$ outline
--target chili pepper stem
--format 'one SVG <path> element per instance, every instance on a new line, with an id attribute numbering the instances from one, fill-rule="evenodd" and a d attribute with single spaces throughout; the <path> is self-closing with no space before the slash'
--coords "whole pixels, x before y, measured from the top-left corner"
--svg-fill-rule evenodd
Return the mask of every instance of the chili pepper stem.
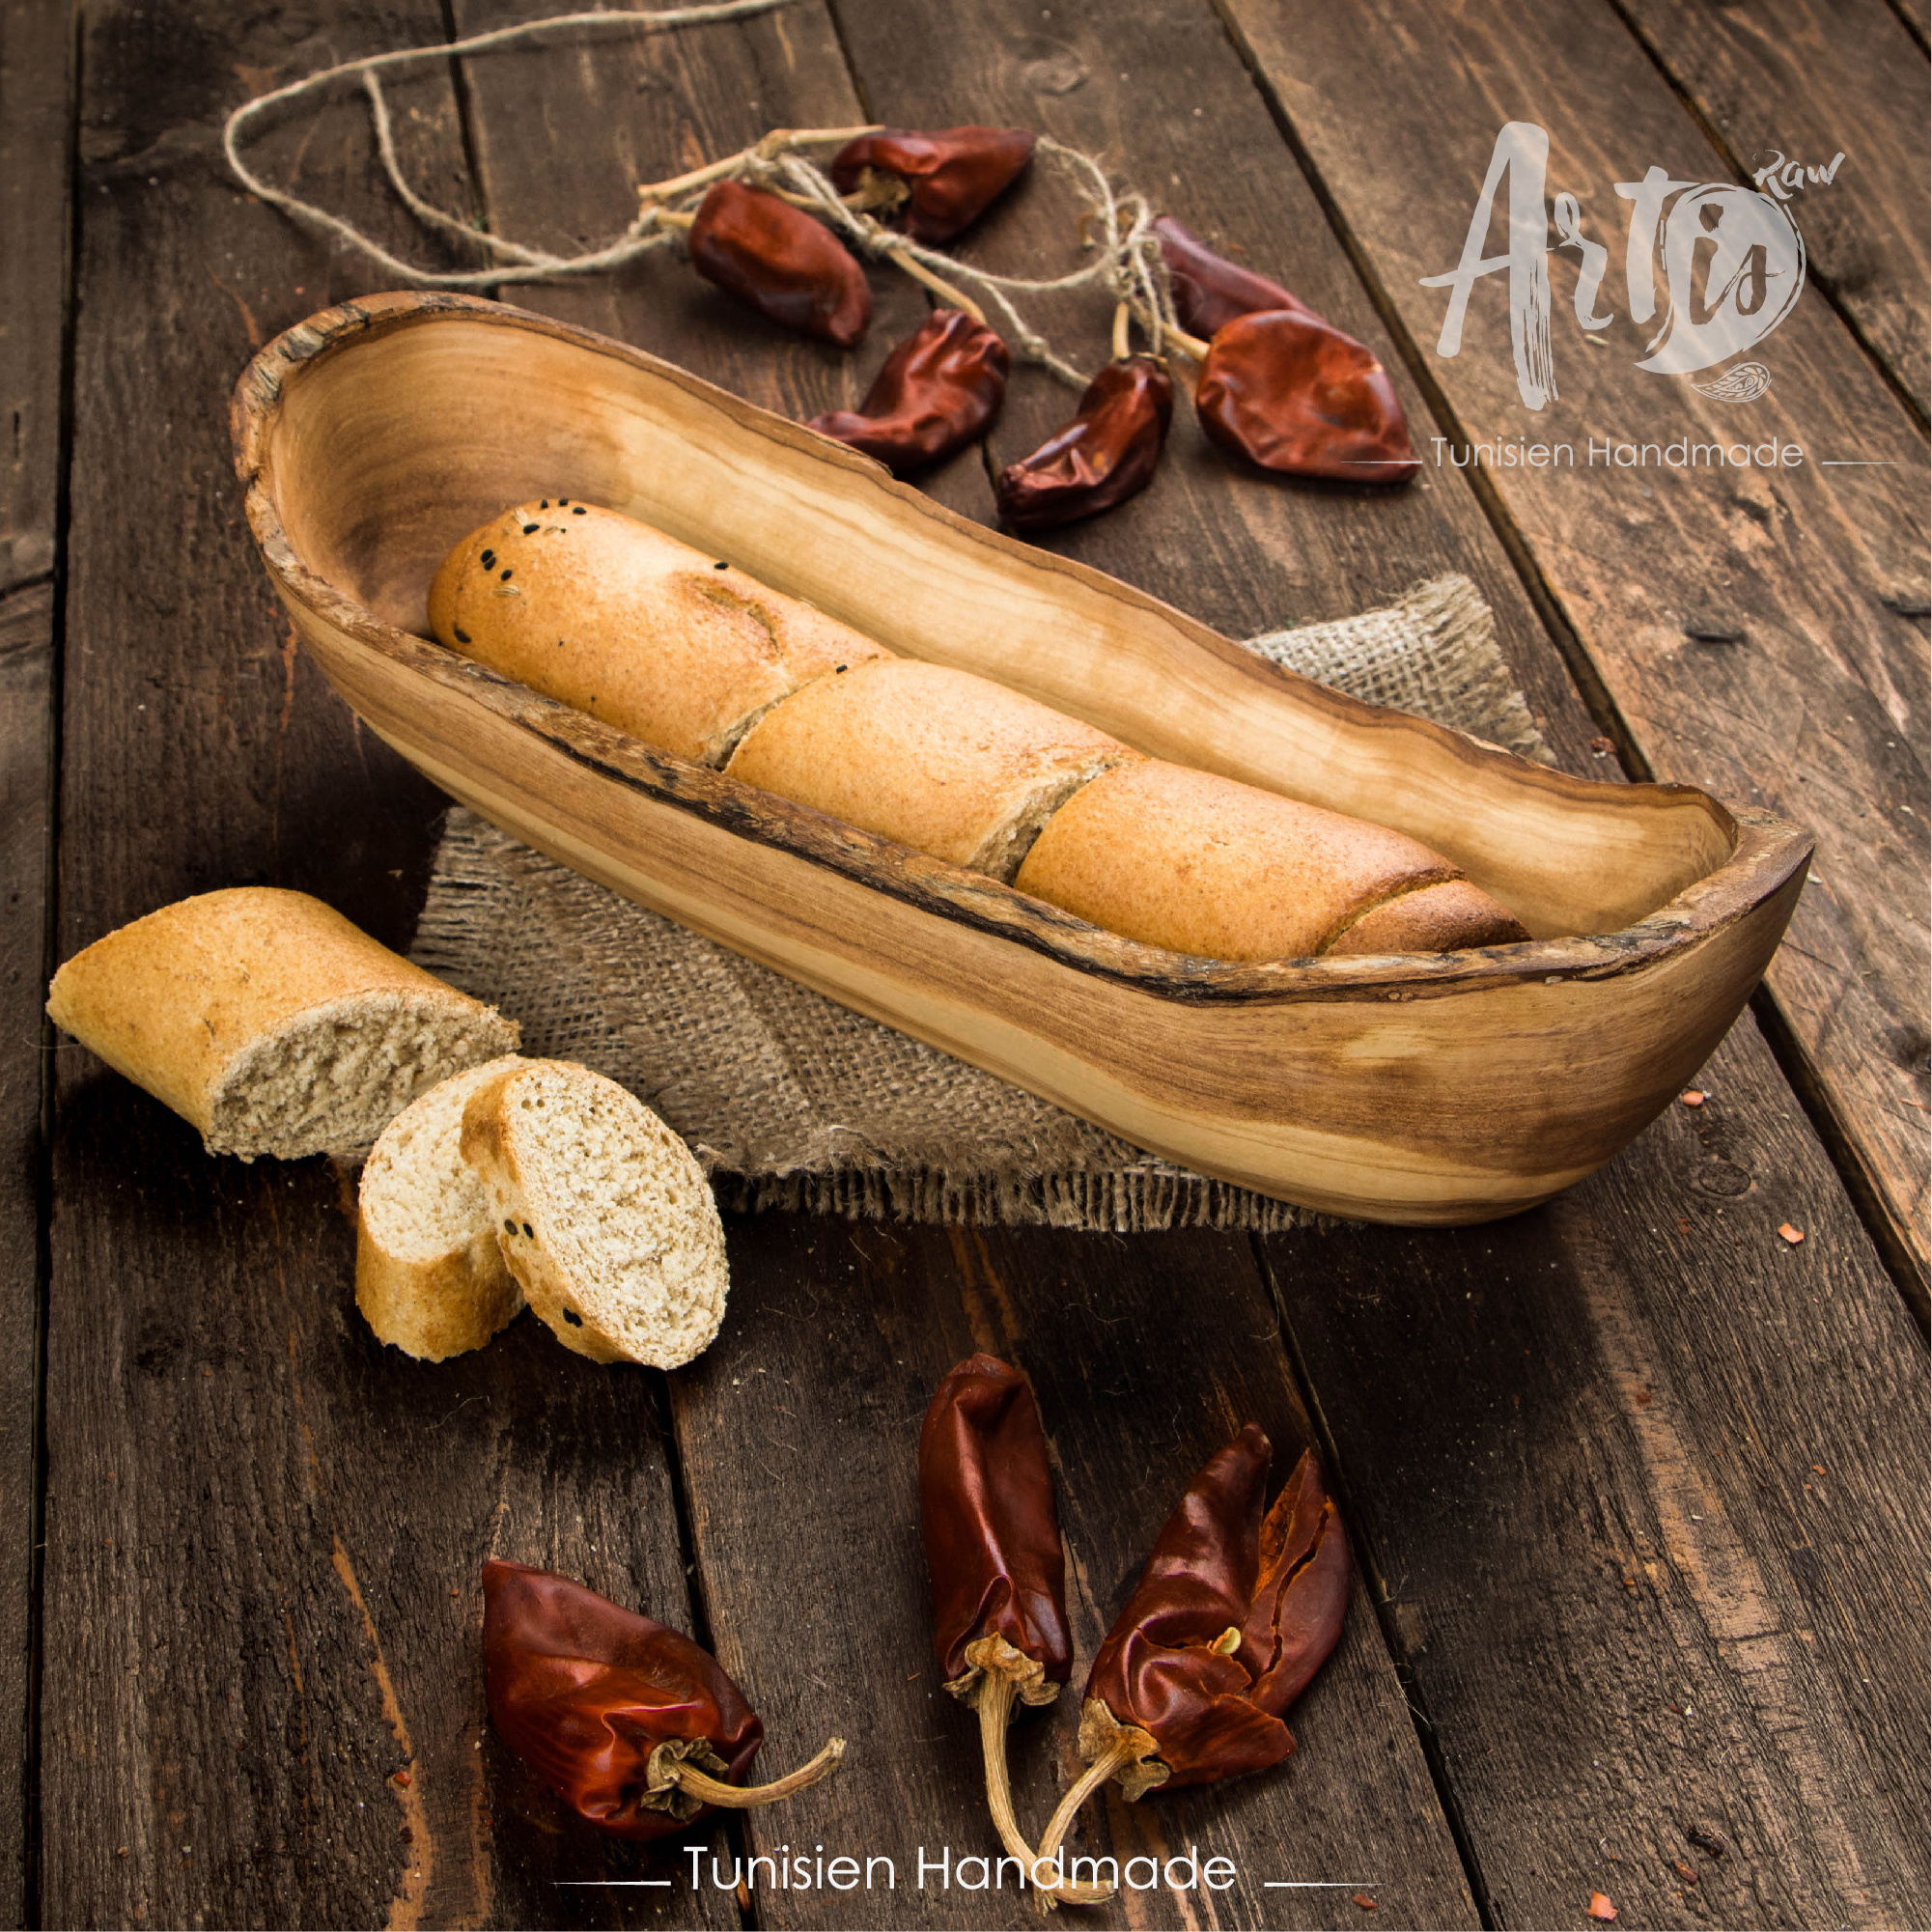
<path id="1" fill-rule="evenodd" d="M 1170 344 L 1181 350 L 1197 363 L 1204 361 L 1211 346 L 1207 341 L 1184 331 L 1175 324 L 1163 322 L 1159 329 L 1159 340 L 1163 348 Z M 1132 308 L 1135 320 L 1148 327 L 1148 319 L 1138 304 L 1123 304 Z M 1116 357 L 1122 351 L 1116 350 Z"/>
<path id="2" fill-rule="evenodd" d="M 1116 304 L 1112 325 L 1111 352 L 1114 360 L 1125 360 L 1130 352 L 1130 330 L 1131 305 L 1125 299 Z"/>
<path id="3" fill-rule="evenodd" d="M 1039 1856 L 1042 1860 L 1053 1859 L 1075 1817 L 1089 1796 L 1118 1771 L 1133 1761 L 1136 1754 L 1129 1734 L 1094 1761 L 1064 1796 L 1049 1822 L 1041 1841 Z"/>
<path id="4" fill-rule="evenodd" d="M 1114 1888 L 1096 1884 L 1041 1885 L 1034 1875 L 1040 1861 L 1019 1826 L 1014 1808 L 1006 1754 L 1006 1735 L 1020 1683 L 1014 1676 L 994 1669 L 984 1672 L 973 1699 L 979 1712 L 988 1806 L 996 1831 L 1009 1855 L 1018 1860 L 1034 1888 L 1036 1907 L 1044 1913 L 1060 1904 L 1098 1904 L 1112 1896 Z"/>
<path id="5" fill-rule="evenodd" d="M 882 130 L 878 125 L 835 129 L 772 129 L 752 146 L 724 158 L 664 181 L 640 185 L 637 191 L 641 203 L 648 205 L 674 199 L 735 172 L 749 158 L 769 159 L 787 149 L 836 141 L 841 143 Z"/>
<path id="6" fill-rule="evenodd" d="M 696 214 L 691 212 L 679 212 L 660 208 L 656 208 L 649 211 L 654 215 L 657 226 L 687 232 L 695 224 Z"/>
<path id="7" fill-rule="evenodd" d="M 770 1783 L 748 1787 L 726 1784 L 684 1762 L 668 1767 L 674 1782 L 688 1795 L 708 1805 L 736 1809 L 755 1808 L 780 1801 L 821 1780 L 839 1766 L 847 1747 L 844 1739 L 835 1737 L 808 1762 Z"/>
<path id="8" fill-rule="evenodd" d="M 987 325 L 985 312 L 971 298 L 920 264 L 906 249 L 895 247 L 886 251 L 888 259 L 910 276 L 942 297 L 949 305 L 963 311 L 983 327 Z"/>

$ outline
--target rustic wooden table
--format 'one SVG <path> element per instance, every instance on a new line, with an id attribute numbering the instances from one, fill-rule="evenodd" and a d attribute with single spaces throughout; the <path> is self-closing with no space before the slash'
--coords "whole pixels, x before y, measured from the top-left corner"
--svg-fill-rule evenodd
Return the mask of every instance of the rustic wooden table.
<path id="1" fill-rule="evenodd" d="M 185 1127 L 42 1023 L 50 966 L 113 926 L 184 893 L 256 880 L 313 889 L 396 945 L 410 937 L 443 800 L 361 730 L 295 648 L 248 543 L 228 456 L 226 395 L 254 347 L 381 276 L 238 192 L 218 157 L 220 122 L 242 98 L 342 59 L 556 10 L 517 0 L 307 0 L 263 9 L 9 0 L 0 22 L 0 620 L 4 918 L 0 1302 L 16 1340 L 0 1370 L 1 1915 L 17 1923 L 1022 1925 L 1028 1908 L 915 1871 L 989 1848 L 970 1724 L 934 1682 L 912 1490 L 916 1417 L 943 1366 L 978 1345 L 1017 1360 L 1037 1387 L 1062 1481 L 1079 1649 L 1090 1655 L 1185 1475 L 1246 1417 L 1329 1454 L 1358 1560 L 1349 1633 L 1296 1714 L 1300 1754 L 1240 1786 L 1095 1812 L 1090 1843 L 1233 1859 L 1231 1890 L 1130 1893 L 1096 1924 L 1573 1925 L 1601 1890 L 1629 1925 L 1926 1923 L 1926 24 L 1922 0 L 1507 0 L 1448 11 L 1420 0 L 804 0 L 751 22 L 441 63 L 391 87 L 405 163 L 425 194 L 505 234 L 574 249 L 623 226 L 631 188 L 786 124 L 1023 122 L 1092 152 L 1377 349 L 1423 442 L 1523 429 L 1496 299 L 1457 359 L 1434 353 L 1442 297 L 1418 280 L 1452 264 L 1498 126 L 1519 117 L 1551 128 L 1553 180 L 1614 235 L 1619 180 L 1748 180 L 1764 153 L 1844 166 L 1801 201 L 1811 285 L 1765 352 L 1776 378 L 1748 427 L 1805 446 L 1802 469 L 1579 478 L 1435 466 L 1394 497 L 1239 476 L 1184 423 L 1155 490 L 1054 544 L 1235 632 L 1354 611 L 1449 569 L 1475 578 L 1548 737 L 1571 770 L 1689 779 L 1816 827 L 1817 872 L 1762 993 L 1679 1106 L 1596 1178 L 1537 1213 L 1483 1229 L 1137 1237 L 757 1218 L 732 1226 L 732 1316 L 717 1346 L 679 1375 L 596 1369 L 525 1322 L 475 1356 L 430 1368 L 376 1346 L 351 1307 L 352 1197 L 330 1164 L 211 1162 Z M 490 1552 L 541 1560 L 709 1638 L 765 1712 L 774 1765 L 843 1730 L 856 1748 L 837 1779 L 710 1838 L 720 1866 L 784 1846 L 892 1857 L 896 1890 L 730 1890 L 578 1828 L 487 1729 L 480 1680 L 478 1566 Z M 638 343 L 794 416 L 854 398 L 875 365 L 779 335 L 666 262 L 518 299 Z M 1574 254 L 1557 254 L 1555 438 L 1725 435 L 1744 415 L 1633 366 L 1647 332 L 1618 313 L 1593 346 L 1568 318 Z M 261 142 L 261 165 L 424 260 L 462 266 L 387 200 L 359 99 L 346 91 Z M 1049 196 L 1024 190 L 967 246 L 1009 266 L 1068 246 Z M 1037 1819 L 1077 1763 L 1067 1712 L 1019 1734 L 1021 1806 Z M 1032 446 L 1067 399 L 1032 375 L 1015 382 L 994 460 Z M 882 275 L 875 346 L 902 335 L 925 298 Z M 932 480 L 946 502 L 991 516 L 977 454 Z"/>

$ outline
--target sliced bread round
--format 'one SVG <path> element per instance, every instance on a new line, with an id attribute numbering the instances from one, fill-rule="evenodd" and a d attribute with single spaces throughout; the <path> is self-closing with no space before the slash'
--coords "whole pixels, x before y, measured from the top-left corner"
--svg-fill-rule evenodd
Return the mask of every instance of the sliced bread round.
<path id="1" fill-rule="evenodd" d="M 569 1062 L 540 1061 L 514 1068 L 479 1085 L 465 1104 L 460 1149 L 490 1194 L 499 1245 L 530 1305 L 568 1347 L 598 1361 L 631 1360 L 670 1369 L 690 1360 L 715 1337 L 725 1310 L 727 1269 L 721 1225 L 704 1174 L 684 1142 L 639 1101 L 607 1078 Z"/>
<path id="2" fill-rule="evenodd" d="M 360 1178 L 355 1290 L 357 1304 L 378 1338 L 422 1359 L 436 1360 L 481 1347 L 521 1311 L 523 1297 L 500 1251 L 493 1200 L 460 1150 L 465 1105 L 478 1088 L 530 1063 L 511 1054 L 466 1070 L 435 1085 L 398 1115 L 379 1135 Z"/>

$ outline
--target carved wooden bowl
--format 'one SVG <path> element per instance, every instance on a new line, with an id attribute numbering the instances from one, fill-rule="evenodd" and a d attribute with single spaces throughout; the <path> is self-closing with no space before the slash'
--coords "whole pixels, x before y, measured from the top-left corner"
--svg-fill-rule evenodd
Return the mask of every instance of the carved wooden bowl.
<path id="1" fill-rule="evenodd" d="M 1728 1028 L 1766 967 L 1802 886 L 1811 840 L 1788 824 L 1681 786 L 1621 786 L 1564 775 L 1286 673 L 1125 584 L 960 518 L 863 459 L 628 346 L 530 314 L 470 298 L 406 293 L 321 312 L 265 348 L 237 387 L 232 425 L 252 531 L 299 633 L 346 702 L 433 780 L 501 827 L 620 892 L 840 1000 L 1201 1171 L 1335 1214 L 1419 1224 L 1477 1221 L 1539 1203 L 1611 1157 L 1667 1104 Z M 1529 943 L 1452 954 L 1229 964 L 1181 956 L 1102 932 L 1030 897 L 675 758 L 430 642 L 425 602 L 434 569 L 457 539 L 514 501 L 559 493 L 633 514 L 908 654 L 986 674 L 1154 753 L 1398 827 L 1456 860 L 1538 936 Z"/>

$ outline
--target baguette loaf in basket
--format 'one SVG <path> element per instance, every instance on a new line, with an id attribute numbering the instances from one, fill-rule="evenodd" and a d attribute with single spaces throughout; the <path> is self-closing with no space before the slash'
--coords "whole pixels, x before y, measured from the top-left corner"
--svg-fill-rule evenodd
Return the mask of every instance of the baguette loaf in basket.
<path id="1" fill-rule="evenodd" d="M 1119 935 L 1203 958 L 1245 961 L 1351 953 L 1442 952 L 1525 940 L 1529 936 L 1506 909 L 1440 855 L 1407 835 L 1218 775 L 1148 758 L 1108 735 L 973 673 L 907 658 L 734 568 L 617 513 L 562 497 L 516 506 L 466 537 L 442 563 L 430 595 L 431 624 L 443 644 L 661 748 L 933 855 L 993 876 Z"/>

